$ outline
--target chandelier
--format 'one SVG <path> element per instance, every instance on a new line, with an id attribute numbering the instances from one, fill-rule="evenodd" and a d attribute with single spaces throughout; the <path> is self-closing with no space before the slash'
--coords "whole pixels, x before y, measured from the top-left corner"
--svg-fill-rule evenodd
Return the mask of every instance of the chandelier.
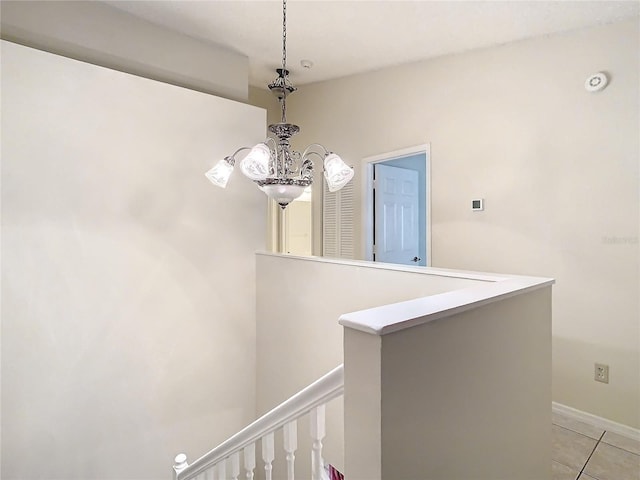
<path id="1" fill-rule="evenodd" d="M 267 196 L 273 199 L 284 209 L 291 202 L 300 196 L 306 188 L 312 184 L 314 163 L 311 157 L 315 156 L 323 162 L 325 179 L 330 192 L 338 191 L 350 181 L 354 174 L 353 168 L 349 166 L 336 154 L 326 149 L 323 145 L 315 143 L 310 145 L 301 153 L 291 149 L 289 139 L 300 131 L 299 126 L 286 122 L 286 100 L 289 95 L 297 90 L 289 80 L 286 64 L 286 0 L 283 1 L 282 68 L 277 69 L 277 78 L 267 87 L 278 99 L 281 109 L 281 122 L 269 126 L 269 131 L 273 136 L 268 137 L 262 142 L 252 147 L 242 147 L 220 161 L 204 175 L 215 185 L 225 189 L 234 168 L 237 155 L 242 152 L 249 151 L 240 162 L 240 168 L 243 174 L 256 183 Z"/>

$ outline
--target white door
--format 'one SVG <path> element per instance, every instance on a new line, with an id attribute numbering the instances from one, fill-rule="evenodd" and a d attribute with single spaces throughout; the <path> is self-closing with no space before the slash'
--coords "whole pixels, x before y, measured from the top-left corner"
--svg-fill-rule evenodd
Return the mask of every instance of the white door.
<path id="1" fill-rule="evenodd" d="M 418 171 L 377 164 L 374 167 L 375 189 L 374 243 L 375 241 L 374 261 L 389 263 L 415 265 L 420 259 L 419 244 Z"/>

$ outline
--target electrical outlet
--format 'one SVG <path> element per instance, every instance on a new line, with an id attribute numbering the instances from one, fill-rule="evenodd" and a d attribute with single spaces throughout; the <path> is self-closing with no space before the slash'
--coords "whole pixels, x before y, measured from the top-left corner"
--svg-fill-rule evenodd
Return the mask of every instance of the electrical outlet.
<path id="1" fill-rule="evenodd" d="M 609 384 L 609 365 L 600 364 L 596 363 L 595 366 L 594 377 L 595 381 Z"/>

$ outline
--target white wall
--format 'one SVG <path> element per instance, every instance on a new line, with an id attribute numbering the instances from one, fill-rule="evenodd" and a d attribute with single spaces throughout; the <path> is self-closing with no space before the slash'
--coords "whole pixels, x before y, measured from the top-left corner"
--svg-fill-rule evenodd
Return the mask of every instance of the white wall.
<path id="1" fill-rule="evenodd" d="M 248 58 L 219 46 L 178 33 L 136 17 L 128 13 L 98 1 L 4 1 L 0 5 L 1 34 L 3 39 L 106 67 L 224 97 L 246 102 L 248 95 Z"/>
<path id="2" fill-rule="evenodd" d="M 2 479 L 168 479 L 174 454 L 185 450 L 192 460 L 255 418 L 255 250 L 264 248 L 265 197 L 250 183 L 234 177 L 225 191 L 212 186 L 202 173 L 238 145 L 256 143 L 264 134 L 265 110 L 2 42 Z"/>
<path id="3" fill-rule="evenodd" d="M 639 264 L 640 50 L 638 18 L 606 26 L 540 38 L 307 86 L 288 105 L 290 118 L 303 127 L 295 145 L 319 142 L 341 154 L 348 163 L 359 165 L 362 158 L 427 142 L 431 144 L 433 266 L 554 277 L 553 399 L 563 404 L 640 428 L 640 359 Z M 582 87 L 588 74 L 605 70 L 612 79 L 607 89 L 593 95 Z M 321 252 L 321 202 L 314 201 L 314 252 Z M 609 385 L 593 382 L 594 362 L 610 364 L 611 376 Z M 485 212 L 471 212 L 470 201 L 477 197 L 485 198 Z M 356 170 L 355 185 L 360 189 L 361 171 Z"/>

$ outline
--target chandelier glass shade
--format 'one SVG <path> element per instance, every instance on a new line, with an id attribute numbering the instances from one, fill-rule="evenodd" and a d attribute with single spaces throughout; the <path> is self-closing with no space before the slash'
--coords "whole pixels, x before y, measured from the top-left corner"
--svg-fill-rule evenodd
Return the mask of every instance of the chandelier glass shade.
<path id="1" fill-rule="evenodd" d="M 346 165 L 342 159 L 337 154 L 331 153 L 324 158 L 324 175 L 330 192 L 336 192 L 342 188 L 352 179 L 354 172 L 352 168 Z"/>
<path id="2" fill-rule="evenodd" d="M 225 189 L 234 167 L 234 160 L 229 157 L 225 157 L 224 159 L 219 161 L 213 168 L 206 172 L 206 176 L 213 184 Z"/>
<path id="3" fill-rule="evenodd" d="M 269 163 L 271 156 L 271 152 L 268 146 L 264 143 L 259 143 L 253 147 L 242 161 L 240 165 L 242 173 L 253 181 L 257 181 L 266 179 L 269 173 Z"/>
<path id="4" fill-rule="evenodd" d="M 240 161 L 240 168 L 243 174 L 256 183 L 265 194 L 276 201 L 283 209 L 291 202 L 300 196 L 313 181 L 314 158 L 322 161 L 324 169 L 324 177 L 330 192 L 338 191 L 354 177 L 354 169 L 349 166 L 336 154 L 328 150 L 322 145 L 315 143 L 310 145 L 301 153 L 292 149 L 290 143 L 290 138 L 301 130 L 298 126 L 287 122 L 286 117 L 286 98 L 296 90 L 288 78 L 289 73 L 286 67 L 286 0 L 283 0 L 283 57 L 282 68 L 277 69 L 277 78 L 267 86 L 278 99 L 281 109 L 281 122 L 269 126 L 270 137 L 252 147 L 241 147 L 233 154 L 221 160 L 204 175 L 215 185 L 225 189 L 236 163 L 236 156 L 242 152 L 249 151 Z"/>

